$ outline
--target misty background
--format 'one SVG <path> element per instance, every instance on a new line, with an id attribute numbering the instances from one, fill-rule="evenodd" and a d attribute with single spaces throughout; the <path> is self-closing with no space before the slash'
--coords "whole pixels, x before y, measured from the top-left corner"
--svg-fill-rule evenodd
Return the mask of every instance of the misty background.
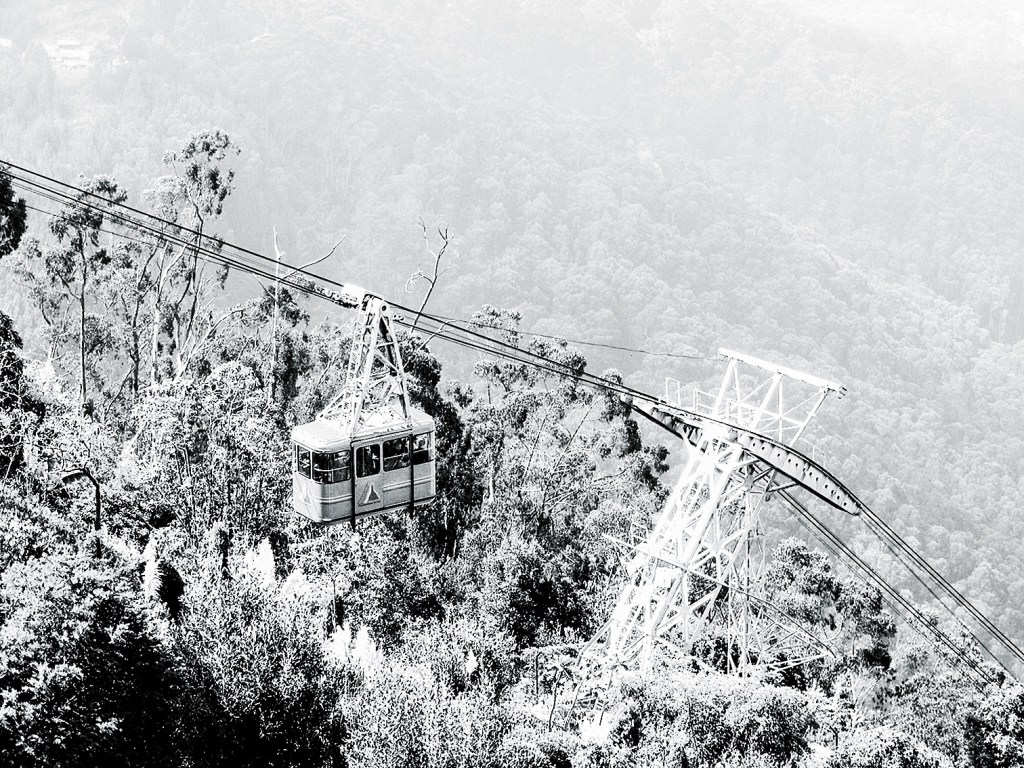
<path id="1" fill-rule="evenodd" d="M 216 232 L 236 244 L 273 254 L 273 227 L 291 265 L 317 258 L 347 233 L 343 246 L 317 270 L 406 303 L 405 282 L 428 259 L 419 222 L 451 230 L 456 257 L 430 300 L 433 313 L 466 319 L 485 302 L 522 311 L 524 330 L 694 357 L 685 359 L 582 346 L 594 373 L 615 366 L 633 386 L 659 394 L 666 376 L 710 385 L 723 369 L 711 359 L 720 345 L 842 381 L 851 394 L 825 403 L 812 436 L 833 471 L 1014 637 L 1024 637 L 1021 517 L 1024 468 L 1024 12 L 1011 2 L 780 0 L 653 2 L 78 2 L 3 0 L 0 4 L 0 157 L 65 180 L 109 172 L 129 191 L 134 205 L 162 172 L 161 157 L 200 128 L 222 128 L 240 148 L 235 185 Z M 0 310 L 12 315 L 30 344 L 35 318 L 27 296 L 4 274 L 0 286 Z M 464 352 L 436 346 L 450 376 L 468 369 Z M 853 524 L 846 534 L 880 558 L 874 538 Z M 904 584 L 898 565 L 883 558 L 882 572 Z M 239 294 L 256 289 L 251 277 L 230 284 Z"/>

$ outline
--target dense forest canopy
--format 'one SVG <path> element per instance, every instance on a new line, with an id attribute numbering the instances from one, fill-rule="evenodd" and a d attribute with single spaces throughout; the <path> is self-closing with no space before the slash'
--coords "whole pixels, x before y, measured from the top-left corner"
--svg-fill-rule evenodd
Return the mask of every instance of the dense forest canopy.
<path id="1" fill-rule="evenodd" d="M 630 385 L 660 393 L 666 376 L 710 386 L 720 345 L 844 382 L 850 394 L 825 404 L 811 438 L 826 464 L 1015 638 L 1024 637 L 1018 519 L 1024 498 L 1024 18 L 1011 2 L 7 2 L 0 8 L 0 157 L 401 301 L 411 273 L 427 270 L 439 227 L 453 235 L 430 307 L 467 319 L 485 303 L 517 311 L 500 322 L 579 341 L 671 353 L 677 357 L 555 342 L 545 353 L 586 356 L 588 370 L 618 369 Z M 81 644 L 61 650 L 84 680 L 118 671 L 83 668 L 91 634 L 117 622 L 138 655 L 145 717 L 187 723 L 187 708 L 210 716 L 220 755 L 276 733 L 283 754 L 302 738 L 312 753 L 402 717 L 397 681 L 359 685 L 350 645 L 367 660 L 372 642 L 413 665 L 439 633 L 462 638 L 430 661 L 443 684 L 417 693 L 515 751 L 530 742 L 503 699 L 522 673 L 519 653 L 586 635 L 616 584 L 615 553 L 599 537 L 654 515 L 678 452 L 554 385 L 499 372 L 440 342 L 411 358 L 420 398 L 445 422 L 448 496 L 433 518 L 373 524 L 360 546 L 326 538 L 297 556 L 287 546 L 312 535 L 287 518 L 287 425 L 311 414 L 330 396 L 347 318 L 289 295 L 269 364 L 265 287 L 239 274 L 222 275 L 183 256 L 117 243 L 72 205 L 53 217 L 18 205 L 0 186 L 1 443 L 7 473 L 29 473 L 5 492 L 5 687 L 43 653 L 31 639 L 69 631 Z M 94 460 L 107 490 L 113 532 L 147 553 L 148 585 L 171 563 L 182 584 L 158 627 L 138 601 L 127 554 L 95 568 L 62 510 L 80 499 L 38 489 L 23 462 L 23 434 L 54 456 Z M 694 753 L 683 724 L 697 699 L 722 703 L 734 750 L 753 755 L 755 739 L 727 692 L 704 682 L 669 693 L 640 686 L 631 695 L 648 733 L 621 748 Z M 933 718 L 954 683 L 928 679 L 934 658 L 906 643 L 893 660 L 900 686 L 875 735 L 887 750 L 909 749 L 898 731 Z M 515 493 L 531 439 L 553 454 L 566 449 L 546 413 L 582 431 L 576 505 L 548 507 L 547 475 L 531 478 L 536 495 Z M 986 699 L 984 719 L 949 704 L 947 736 L 920 730 L 931 749 L 980 766 L 1013 692 Z M 323 611 L 325 583 L 344 584 L 352 632 L 367 626 L 373 639 L 349 637 L 334 666 L 321 667 L 318 627 L 289 633 L 295 615 Z M 0 724 L 39 727 L 69 704 L 62 660 L 38 683 L 41 715 L 0 709 Z M 929 599 L 855 521 L 831 520 L 895 582 Z M 771 704 L 736 693 L 748 716 L 808 706 L 773 688 Z M 44 601 L 33 573 L 81 572 Z M 247 630 L 262 654 L 250 669 L 231 639 Z M 269 542 L 280 595 L 259 570 L 261 541 Z M 579 753 L 561 741 L 536 747 L 548 759 Z M 200 595 L 215 593 L 223 610 L 203 618 Z M 781 515 L 772 521 L 774 542 L 797 530 Z M 621 482 L 595 490 L 594 478 L 621 472 Z M 836 670 L 819 673 L 824 690 L 838 690 Z M 187 444 L 188 468 L 166 458 Z M 30 198 L 28 205 L 58 213 L 58 205 Z"/>

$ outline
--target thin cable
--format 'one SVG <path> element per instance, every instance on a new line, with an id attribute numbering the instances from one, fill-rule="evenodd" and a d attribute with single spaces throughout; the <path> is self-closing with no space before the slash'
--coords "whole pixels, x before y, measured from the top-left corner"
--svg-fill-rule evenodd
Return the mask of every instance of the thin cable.
<path id="1" fill-rule="evenodd" d="M 870 528 L 872 522 L 880 529 L 872 532 L 885 542 L 885 538 L 889 539 L 929 576 L 939 584 L 948 595 L 978 621 L 1020 661 L 1024 662 L 1024 650 L 1008 636 L 984 614 L 961 592 L 953 585 L 883 519 L 866 507 L 867 511 L 866 520 Z M 912 570 L 909 565 L 905 564 L 908 570 Z"/>
<path id="2" fill-rule="evenodd" d="M 174 223 L 152 216 L 150 218 L 184 232 L 188 232 L 196 236 L 196 241 L 187 240 L 165 229 L 160 229 L 135 219 L 114 209 L 119 204 L 108 201 L 106 206 L 99 206 L 47 187 L 31 180 L 27 181 L 13 174 L 7 174 L 21 182 L 18 186 L 31 192 L 63 204 L 68 203 L 99 212 L 105 216 L 134 228 L 153 234 L 161 241 L 180 246 L 194 252 L 196 257 L 271 280 L 279 279 L 267 269 L 263 269 L 244 260 L 221 252 L 224 242 L 205 235 L 201 237 L 195 231 Z M 303 287 L 297 278 L 292 274 L 278 281 L 290 286 L 318 295 Z M 143 242 L 124 234 L 100 228 L 112 235 L 137 242 Z M 204 239 L 214 243 L 218 250 L 202 245 Z M 47 212 L 51 216 L 60 215 Z"/>
<path id="3" fill-rule="evenodd" d="M 23 179 L 15 174 L 10 174 L 31 191 L 58 202 L 64 201 L 103 213 L 132 226 L 142 229 L 174 243 L 194 250 L 198 256 L 222 265 L 232 267 L 269 280 L 277 280 L 312 295 L 330 299 L 302 284 L 295 273 L 301 273 L 341 287 L 343 283 L 327 280 L 301 270 L 282 278 L 260 267 L 225 254 L 222 246 L 251 253 L 228 243 L 203 236 L 217 243 L 219 250 L 213 250 L 202 245 L 199 234 L 187 228 L 151 215 L 148 217 L 184 232 L 195 235 L 199 243 L 172 234 L 162 229 L 157 229 L 126 215 L 110 209 L 110 205 L 131 208 L 100 198 L 107 204 L 100 206 L 77 198 L 67 193 L 52 189 L 35 181 Z M 491 337 L 465 329 L 455 329 L 480 341 L 476 343 L 466 339 L 457 339 L 448 334 L 436 331 L 433 335 L 460 343 L 478 351 L 511 359 L 521 364 L 531 365 L 552 374 L 582 379 L 586 383 L 612 390 L 619 394 L 649 398 L 646 394 L 638 390 L 614 383 L 585 372 L 580 372 L 568 365 L 531 351 L 518 348 Z M 424 312 L 422 317 L 441 325 L 442 321 Z M 398 324 L 411 328 L 411 324 L 401 318 L 395 318 Z M 411 312 L 415 310 L 392 303 L 395 308 Z M 503 348 L 515 353 L 502 352 Z M 269 257 L 260 257 L 268 261 Z"/>
<path id="4" fill-rule="evenodd" d="M 880 589 L 880 598 L 889 610 L 928 644 L 936 648 L 936 638 L 933 633 L 930 637 L 924 628 L 930 626 L 913 618 L 900 608 L 888 594 Z M 845 562 L 852 573 L 863 582 L 869 583 L 868 579 L 842 555 L 839 549 L 798 514 L 796 518 L 797 522 L 814 537 L 817 542 L 839 562 Z M 984 686 L 979 684 L 979 679 L 987 682 L 988 678 L 981 676 L 977 669 L 958 654 L 951 655 L 948 649 L 944 652 L 940 649 L 940 653 L 950 666 L 971 682 L 979 691 L 983 691 Z"/>
<path id="5" fill-rule="evenodd" d="M 152 246 L 154 241 L 132 237 L 124 233 L 102 227 L 98 227 L 98 231 L 113 237 L 142 245 Z M 55 219 L 61 215 L 58 213 L 26 204 L 27 209 Z"/>
<path id="6" fill-rule="evenodd" d="M 202 245 L 198 233 L 185 227 L 156 217 L 149 217 L 180 230 L 194 234 L 200 242 L 194 242 L 144 223 L 110 208 L 119 204 L 108 202 L 108 206 L 98 206 L 78 199 L 65 193 L 51 189 L 32 181 L 26 181 L 15 175 L 9 174 L 21 183 L 17 185 L 26 190 L 25 184 L 29 184 L 28 191 L 58 202 L 78 205 L 91 210 L 96 210 L 113 219 L 135 228 L 148 232 L 169 243 L 190 249 L 198 258 L 249 273 L 255 276 L 276 281 L 310 294 L 330 299 L 304 285 L 295 275 L 300 270 L 294 270 L 293 274 L 280 278 L 268 270 L 260 268 L 242 259 L 225 254 L 222 250 L 215 250 Z M 123 234 L 110 230 L 103 230 L 115 236 L 138 242 L 142 242 Z M 220 249 L 224 242 L 203 234 L 202 238 L 214 242 Z M 39 189 L 47 190 L 51 195 L 42 194 Z M 56 216 L 60 215 L 47 211 L 47 215 Z"/>
<path id="7" fill-rule="evenodd" d="M 207 235 L 203 235 L 184 226 L 141 211 L 125 204 L 111 201 L 99 195 L 8 162 L 8 165 L 58 185 L 79 192 L 78 196 L 48 187 L 44 184 L 6 171 L 7 175 L 32 188 L 43 190 L 68 202 L 109 215 L 130 225 L 152 233 L 195 251 L 198 257 L 201 253 L 217 263 L 242 269 L 267 278 L 279 281 L 310 293 L 295 280 L 298 274 L 329 285 L 344 288 L 343 283 L 297 268 L 286 278 L 279 278 L 268 271 L 235 257 L 226 256 L 223 251 L 227 248 L 272 264 L 276 267 L 277 262 L 264 255 Z M 570 366 L 551 359 L 527 349 L 522 349 L 469 329 L 458 329 L 462 332 L 480 340 L 514 351 L 546 366 L 549 371 L 572 376 L 596 386 L 607 388 L 614 386 L 614 391 L 622 395 L 637 397 L 654 402 L 655 398 L 640 390 L 621 384 L 613 385 L 606 380 L 585 371 L 577 371 Z M 158 229 L 119 212 L 113 208 L 121 208 L 193 236 L 194 240 L 172 235 L 165 229 Z M 390 301 L 392 307 L 433 321 L 438 324 L 444 324 L 442 318 Z M 202 238 L 215 242 L 216 250 L 202 245 Z M 103 205 L 87 202 L 82 195 L 98 199 Z M 530 365 L 530 361 L 516 357 L 518 361 Z M 562 371 L 551 371 L 551 366 L 558 366 Z M 491 354 L 501 354 L 496 349 Z"/>
<path id="8" fill-rule="evenodd" d="M 523 331 L 515 331 L 520 334 L 534 337 L 565 341 L 571 343 L 646 355 L 688 360 L 715 361 L 717 357 L 655 351 L 577 339 L 569 339 L 554 335 Z M 135 208 L 124 203 L 115 203 L 100 195 L 8 161 L 0 161 L 4 165 L 76 191 L 81 194 L 86 194 L 103 201 L 104 206 L 115 205 L 130 211 L 137 215 L 157 220 L 180 229 L 188 229 L 179 224 L 165 220 L 152 214 Z M 481 324 L 473 320 L 458 319 L 434 314 L 433 319 L 457 323 L 471 324 L 481 327 L 503 330 L 498 326 Z M 237 245 L 219 241 L 235 250 L 255 258 L 271 261 L 270 257 Z M 343 284 L 297 268 L 297 271 L 301 273 L 339 287 Z M 419 312 L 393 302 L 393 306 L 408 312 Z M 21 179 L 26 183 L 34 183 L 29 180 Z"/>
<path id="9" fill-rule="evenodd" d="M 513 331 L 501 326 L 482 323 L 476 320 L 455 318 L 443 315 L 435 315 L 432 317 L 451 323 L 458 323 L 470 325 L 475 327 L 495 330 L 508 331 L 519 335 L 565 342 L 576 345 L 588 346 L 651 356 L 700 361 L 718 361 L 720 358 L 703 355 L 691 355 L 679 353 L 664 352 L 571 338 L 559 335 L 539 333 L 517 329 Z"/>
<path id="10" fill-rule="evenodd" d="M 981 679 L 987 682 L 991 680 L 979 663 L 969 655 L 940 629 L 929 621 L 917 608 L 894 589 L 818 520 L 804 510 L 795 509 L 797 521 L 808 530 L 840 561 L 845 561 L 853 573 L 863 581 L 879 589 L 881 597 L 894 612 L 908 624 L 921 626 L 931 634 L 933 644 L 937 641 L 946 648 L 946 652 L 953 655 L 952 663 L 963 663 Z"/>
<path id="11" fill-rule="evenodd" d="M 956 618 L 955 612 L 950 609 L 936 592 L 909 563 L 904 553 L 912 550 L 904 540 L 900 539 L 904 546 L 895 547 L 887 537 L 872 527 L 872 522 L 870 518 L 866 521 L 869 528 L 887 549 L 895 560 L 900 563 L 923 588 L 927 590 L 934 600 L 949 613 Z M 1019 660 L 1023 660 L 1020 654 L 1017 645 L 1007 638 L 1001 638 L 987 626 L 987 619 L 981 621 L 984 628 L 992 634 Z M 992 659 L 999 660 L 988 645 L 975 635 L 975 639 Z M 965 600 L 970 608 L 974 608 L 973 604 Z M 962 602 L 957 601 L 958 606 L 965 607 Z"/>
<path id="12" fill-rule="evenodd" d="M 88 208 L 105 212 L 111 212 L 111 207 L 121 208 L 134 214 L 163 224 L 191 234 L 198 240 L 205 238 L 223 246 L 227 242 L 208 235 L 203 235 L 185 226 L 133 207 L 125 203 L 112 201 L 101 195 L 36 171 L 24 167 L 7 160 L 0 160 L 0 165 L 15 169 L 67 189 L 74 191 L 77 195 L 72 195 L 48 188 L 38 182 L 13 174 L 8 170 L 3 171 L 9 176 L 20 179 L 23 183 L 38 186 L 63 197 L 69 201 Z M 232 249 L 253 258 L 275 264 L 277 260 L 239 245 L 229 244 Z M 294 271 L 339 287 L 343 284 L 324 277 L 306 272 L 299 267 Z M 88 196 L 102 202 L 100 206 L 86 201 L 80 196 Z"/>
<path id="13" fill-rule="evenodd" d="M 801 518 L 812 525 L 831 541 L 851 561 L 867 576 L 876 587 L 888 594 L 894 599 L 942 643 L 966 662 L 988 682 L 992 680 L 980 663 L 968 656 L 965 651 L 935 625 L 931 623 L 916 607 L 882 577 L 865 561 L 833 532 L 813 515 L 808 509 L 787 491 L 777 492 L 797 514 Z"/>

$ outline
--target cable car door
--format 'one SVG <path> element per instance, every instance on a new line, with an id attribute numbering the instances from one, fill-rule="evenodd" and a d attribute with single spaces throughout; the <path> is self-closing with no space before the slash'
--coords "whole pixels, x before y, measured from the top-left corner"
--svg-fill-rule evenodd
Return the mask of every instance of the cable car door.
<path id="1" fill-rule="evenodd" d="M 383 507 L 384 497 L 382 485 L 381 458 L 381 446 L 379 442 L 355 447 L 355 492 L 353 502 L 355 506 L 355 515 L 358 516 L 379 510 Z"/>

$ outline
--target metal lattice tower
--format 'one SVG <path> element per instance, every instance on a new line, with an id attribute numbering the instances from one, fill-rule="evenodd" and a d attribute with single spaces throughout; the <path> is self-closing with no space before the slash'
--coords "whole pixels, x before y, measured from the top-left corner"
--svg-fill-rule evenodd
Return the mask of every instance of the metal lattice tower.
<path id="1" fill-rule="evenodd" d="M 410 419 L 409 400 L 398 342 L 393 332 L 389 307 L 382 299 L 367 294 L 364 307 L 353 333 L 344 383 L 340 392 L 324 409 L 318 417 L 348 425 L 354 430 L 365 426 Z"/>
<path id="2" fill-rule="evenodd" d="M 823 655 L 807 645 L 810 637 L 760 597 L 764 550 L 760 514 L 769 493 L 787 487 L 775 467 L 749 452 L 750 436 L 762 437 L 782 451 L 796 446 L 828 393 L 842 388 L 827 381 L 723 349 L 728 368 L 716 394 L 694 391 L 692 405 L 683 407 L 677 386 L 674 401 L 663 405 L 684 415 L 688 459 L 664 510 L 627 565 L 628 580 L 610 618 L 581 650 L 581 663 L 589 668 L 589 681 L 605 686 L 616 669 L 635 667 L 649 671 L 656 658 L 696 659 L 695 651 L 714 643 L 730 672 L 750 675 L 757 669 L 784 669 Z"/>

